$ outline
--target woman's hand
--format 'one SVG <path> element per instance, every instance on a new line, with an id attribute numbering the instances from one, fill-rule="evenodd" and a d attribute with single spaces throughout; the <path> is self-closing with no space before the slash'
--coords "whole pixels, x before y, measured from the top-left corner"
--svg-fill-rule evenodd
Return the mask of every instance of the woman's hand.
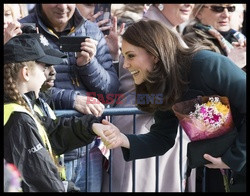
<path id="1" fill-rule="evenodd" d="M 93 131 L 99 136 L 101 137 L 101 139 L 106 147 L 109 149 L 120 147 L 130 148 L 130 146 L 128 138 L 122 133 L 120 131 L 116 126 L 106 120 L 102 120 L 102 124 L 98 123 L 94 123 L 92 127 Z"/>
<path id="2" fill-rule="evenodd" d="M 205 165 L 206 167 L 211 168 L 226 169 L 230 169 L 230 167 L 224 163 L 221 159 L 221 157 L 216 157 L 218 158 L 212 157 L 212 156 L 208 154 L 204 154 L 204 156 L 203 157 L 207 160 L 211 162 L 211 163 Z"/>

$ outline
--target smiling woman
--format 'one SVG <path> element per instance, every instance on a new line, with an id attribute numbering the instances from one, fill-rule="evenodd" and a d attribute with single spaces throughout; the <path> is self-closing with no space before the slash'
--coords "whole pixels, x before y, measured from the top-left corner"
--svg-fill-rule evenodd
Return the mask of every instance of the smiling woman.
<path id="1" fill-rule="evenodd" d="M 140 84 L 146 80 L 147 80 L 148 76 L 148 74 L 152 71 L 154 64 L 156 64 L 158 60 L 157 58 L 156 58 L 151 54 L 143 49 L 144 48 L 135 47 L 124 40 L 122 42 L 122 51 L 124 59 L 124 63 L 123 66 L 124 68 L 129 70 L 133 77 L 135 82 L 135 84 L 139 85 Z M 125 47 L 126 49 L 126 50 L 124 49 Z"/>
<path id="2" fill-rule="evenodd" d="M 163 94 L 163 100 L 160 104 L 152 103 L 136 104 L 140 110 L 154 114 L 154 123 L 150 128 L 150 132 L 141 134 L 125 134 L 119 130 L 116 126 L 109 122 L 103 120 L 103 127 L 94 127 L 94 132 L 100 129 L 104 132 L 97 133 L 102 139 L 107 147 L 111 149 L 117 147 L 121 147 L 124 159 L 128 161 L 162 155 L 169 151 L 174 145 L 180 121 L 177 118 L 173 112 L 172 107 L 176 103 L 196 98 L 198 96 L 210 96 L 216 94 L 220 96 L 228 97 L 231 108 L 235 108 L 232 112 L 234 127 L 238 134 L 235 140 L 226 150 L 221 156 L 212 157 L 207 154 L 203 157 L 210 163 L 198 168 L 200 172 L 206 167 L 206 188 L 205 192 L 225 192 L 223 178 L 220 173 L 220 169 L 226 169 L 229 175 L 230 173 L 238 181 L 230 185 L 231 192 L 246 192 L 246 126 L 246 73 L 239 68 L 230 60 L 222 55 L 208 50 L 204 50 L 200 47 L 184 48 L 179 42 L 177 36 L 160 22 L 153 20 L 144 21 L 142 20 L 129 26 L 122 36 L 122 52 L 125 58 L 126 69 L 135 73 L 134 79 L 136 90 L 136 94 Z M 151 55 L 142 55 L 145 61 L 149 57 L 152 61 L 148 65 L 147 71 L 151 74 L 140 74 L 145 71 L 136 62 L 139 57 L 133 54 L 133 53 L 144 49 L 144 54 L 148 53 Z M 197 192 L 201 190 L 200 184 L 197 184 Z M 172 179 L 166 179 L 166 185 L 168 180 L 172 182 Z M 181 162 L 175 161 L 176 166 Z M 137 75 L 141 78 L 136 80 Z M 198 175 L 197 180 L 202 176 Z M 181 181 L 181 183 L 186 183 L 186 181 Z M 131 57 L 128 55 L 132 53 Z"/>
<path id="3" fill-rule="evenodd" d="M 143 180 L 136 180 L 136 192 L 155 192 L 155 187 L 154 186 L 157 175 L 155 171 L 156 164 L 155 157 L 144 159 L 136 160 L 136 172 L 132 174 L 132 163 L 123 161 L 120 149 L 113 149 L 113 159 L 115 160 L 112 165 L 113 174 L 112 177 L 112 190 L 118 192 L 131 192 L 132 176 L 135 175 L 137 179 L 145 179 Z M 154 64 L 152 58 L 148 59 L 152 54 L 133 47 L 133 49 L 137 49 L 127 56 L 127 66 L 131 68 L 126 69 L 123 66 L 123 58 L 121 58 L 119 66 L 119 73 L 121 86 L 120 87 L 119 93 L 123 95 L 122 101 L 114 107 L 134 107 L 136 104 L 149 103 L 161 104 L 163 100 L 163 94 L 147 94 L 143 93 L 132 96 L 135 91 L 135 80 L 139 79 L 143 76 L 142 73 L 148 75 L 147 70 L 133 69 L 135 65 L 139 66 L 143 69 L 142 65 Z M 150 5 L 148 9 L 144 11 L 143 18 L 141 18 L 143 10 L 141 4 L 126 4 L 127 11 L 125 13 L 123 8 L 113 12 L 118 14 L 118 20 L 121 17 L 127 20 L 133 17 L 133 18 L 126 27 L 141 19 L 153 19 L 161 22 L 168 28 L 175 32 L 183 46 L 187 47 L 176 29 L 178 25 L 188 20 L 194 6 L 194 4 L 162 4 L 161 6 L 164 10 L 160 10 L 158 5 L 154 4 Z M 183 183 L 181 183 L 181 179 L 180 167 L 176 164 L 179 160 L 180 139 L 178 131 L 174 146 L 165 154 L 159 157 L 159 171 L 158 176 L 163 181 L 158 183 L 158 192 L 177 192 L 184 190 L 184 184 L 185 178 L 183 178 Z M 143 115 L 136 115 L 136 134 L 147 133 L 150 131 L 150 127 L 154 122 L 153 114 L 148 113 Z M 132 116 L 114 116 L 112 122 L 125 134 L 133 134 L 133 120 Z M 191 176 L 189 179 L 190 182 L 188 187 L 190 192 L 195 191 L 195 172 L 192 172 Z M 104 174 L 103 188 L 104 192 L 109 190 L 109 174 Z M 140 51 L 144 56 L 148 56 L 146 61 L 137 56 Z M 189 141 L 185 134 L 182 141 L 183 145 Z M 183 149 L 183 163 L 185 162 L 185 149 Z M 155 99 L 151 99 L 153 95 L 158 95 Z M 147 168 L 148 173 L 145 173 L 145 168 Z M 185 164 L 183 164 L 183 171 L 184 171 Z M 151 51 L 151 46 L 147 46 Z M 172 178 L 171 182 L 167 180 Z M 149 70 L 153 69 L 149 66 Z M 112 4 L 112 6 L 118 4 Z"/>
<path id="4" fill-rule="evenodd" d="M 198 44 L 206 49 L 228 56 L 237 66 L 243 69 L 246 65 L 246 37 L 242 33 L 235 30 L 231 28 L 231 22 L 233 18 L 239 15 L 235 15 L 236 9 L 236 4 L 196 4 L 193 13 L 195 17 L 194 23 L 186 28 L 185 34 L 183 37 L 188 46 L 193 46 Z"/>
<path id="5" fill-rule="evenodd" d="M 192 9 L 193 11 L 194 4 L 161 4 L 160 5 L 162 5 L 162 9 L 160 10 L 165 17 L 170 21 L 172 25 L 176 26 L 188 20 L 189 20 L 191 13 L 192 15 Z M 158 4 L 158 9 L 159 7 L 160 6 Z"/>

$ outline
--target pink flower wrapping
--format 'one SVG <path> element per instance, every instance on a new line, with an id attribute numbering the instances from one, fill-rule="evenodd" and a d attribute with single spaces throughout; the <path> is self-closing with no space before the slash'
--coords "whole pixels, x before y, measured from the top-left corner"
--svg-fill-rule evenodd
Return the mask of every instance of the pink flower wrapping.
<path id="1" fill-rule="evenodd" d="M 175 114 L 179 120 L 179 122 L 182 127 L 191 141 L 203 140 L 217 137 L 222 135 L 230 131 L 234 126 L 232 118 L 230 106 L 229 101 L 227 97 L 222 97 L 215 95 L 211 96 L 202 96 L 204 97 L 199 96 L 195 99 L 190 100 L 182 102 L 176 103 L 172 108 Z"/>

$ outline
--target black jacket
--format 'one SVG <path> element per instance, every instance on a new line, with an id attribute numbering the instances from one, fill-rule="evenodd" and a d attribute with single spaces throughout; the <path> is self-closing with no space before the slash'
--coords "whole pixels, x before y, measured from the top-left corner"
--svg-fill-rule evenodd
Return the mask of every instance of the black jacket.
<path id="1" fill-rule="evenodd" d="M 36 124 L 33 118 L 29 114 L 22 112 L 13 112 L 4 127 L 4 157 L 8 163 L 12 163 L 16 165 L 21 174 L 23 180 L 22 187 L 24 192 L 64 192 L 64 187 L 57 170 L 57 168 L 52 159 L 48 151 L 45 147 L 40 135 Z M 87 115 L 80 118 L 73 117 L 71 118 L 59 118 L 58 120 L 54 121 L 48 118 L 44 118 L 43 121 L 46 122 L 46 127 L 49 128 L 48 133 L 51 145 L 54 151 L 59 154 L 77 147 L 85 145 L 93 140 L 95 136 L 91 130 L 92 123 L 100 121 L 95 116 Z M 34 97 L 34 93 L 32 92 L 25 94 L 31 99 L 33 104 L 35 103 Z M 4 103 L 8 103 L 7 98 Z"/>
<path id="2" fill-rule="evenodd" d="M 191 64 L 191 68 L 189 76 L 190 82 L 189 87 L 189 91 L 184 95 L 182 100 L 189 100 L 195 98 L 199 95 L 204 96 L 216 95 L 228 97 L 232 113 L 234 123 L 238 133 L 235 143 L 223 154 L 222 159 L 235 173 L 242 172 L 245 176 L 246 154 L 246 74 L 231 61 L 226 57 L 214 52 L 204 50 L 197 53 L 194 57 Z M 174 145 L 178 124 L 178 120 L 171 109 L 168 111 L 159 111 L 154 114 L 155 122 L 151 127 L 149 133 L 137 135 L 127 135 L 130 143 L 130 149 L 122 148 L 123 156 L 126 161 L 137 159 L 150 157 L 164 154 Z"/>
<path id="3" fill-rule="evenodd" d="M 92 130 L 92 124 L 97 122 L 101 122 L 101 118 L 98 118 L 92 115 L 84 115 L 80 117 L 76 116 L 66 117 L 57 117 L 55 120 L 50 117 L 49 113 L 46 108 L 48 107 L 47 103 L 40 98 L 36 100 L 36 105 L 40 107 L 43 113 L 43 116 L 39 116 L 41 121 L 46 129 L 52 147 L 54 151 L 57 155 L 63 154 L 76 148 L 80 147 L 85 146 L 90 143 L 95 139 L 96 135 Z"/>

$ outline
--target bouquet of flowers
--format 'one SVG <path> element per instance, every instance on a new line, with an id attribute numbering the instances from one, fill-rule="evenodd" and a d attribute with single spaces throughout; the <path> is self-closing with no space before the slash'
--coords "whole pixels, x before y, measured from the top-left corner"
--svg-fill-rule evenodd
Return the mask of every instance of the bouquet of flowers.
<path id="1" fill-rule="evenodd" d="M 172 108 L 175 114 L 179 120 L 181 126 L 191 141 L 188 144 L 187 152 L 188 162 L 190 168 L 195 168 L 203 165 L 209 163 L 208 161 L 203 158 L 203 154 L 207 153 L 213 156 L 217 157 L 222 155 L 230 146 L 233 142 L 236 136 L 236 131 L 233 131 L 234 125 L 230 108 L 229 101 L 227 97 L 222 97 L 215 95 L 211 96 L 199 96 L 195 99 L 190 100 L 178 103 L 175 104 Z"/>
<path id="2" fill-rule="evenodd" d="M 221 97 L 217 96 L 205 97 L 198 96 L 197 99 L 192 100 L 178 103 L 173 106 L 173 111 L 174 109 L 175 114 L 178 118 L 182 127 L 188 136 L 191 141 L 195 141 L 217 137 L 226 133 L 232 129 L 233 124 L 231 112 L 229 102 L 227 97 Z"/>
<path id="3" fill-rule="evenodd" d="M 221 156 L 230 146 L 234 141 L 237 134 L 236 130 L 233 130 L 234 126 L 228 98 L 215 95 L 213 96 L 205 96 L 203 97 L 199 96 L 195 99 L 178 103 L 173 106 L 172 108 L 175 114 L 179 120 L 180 124 L 184 130 L 191 141 L 189 142 L 187 147 L 188 167 L 189 168 L 187 171 L 189 174 L 190 168 L 194 168 L 205 165 L 210 162 L 202 157 L 206 152 L 212 156 L 217 157 Z M 228 178 L 225 173 L 224 169 L 220 169 L 223 176 L 223 179 L 226 193 L 230 191 L 229 189 Z"/>

